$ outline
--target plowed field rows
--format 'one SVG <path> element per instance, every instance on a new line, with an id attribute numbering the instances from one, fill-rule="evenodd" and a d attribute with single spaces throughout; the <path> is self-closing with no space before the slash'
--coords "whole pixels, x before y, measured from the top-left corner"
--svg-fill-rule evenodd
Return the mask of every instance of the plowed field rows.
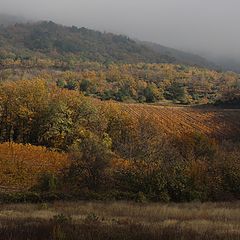
<path id="1" fill-rule="evenodd" d="M 240 138 L 240 110 L 232 109 L 214 109 L 183 107 L 170 107 L 149 105 L 139 104 L 120 104 L 123 110 L 136 117 L 149 116 L 159 123 L 159 127 L 160 127 L 167 132 L 177 134 L 182 134 L 190 132 L 200 132 L 209 136 L 209 137 L 222 138 Z"/>

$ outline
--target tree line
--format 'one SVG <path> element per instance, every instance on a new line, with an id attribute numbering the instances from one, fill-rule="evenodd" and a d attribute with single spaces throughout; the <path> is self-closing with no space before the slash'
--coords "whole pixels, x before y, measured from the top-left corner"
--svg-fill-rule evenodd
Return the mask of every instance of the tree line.
<path id="1" fill-rule="evenodd" d="M 29 79 L 38 78 L 56 83 L 58 87 L 65 89 L 79 91 L 86 96 L 91 96 L 103 100 L 113 100 L 123 102 L 131 102 L 150 103 L 163 102 L 200 105 L 209 104 L 218 104 L 228 103 L 230 106 L 234 104 L 239 107 L 240 77 L 238 74 L 230 72 L 218 72 L 211 70 L 201 68 L 184 66 L 183 65 L 161 64 L 115 64 L 105 65 L 94 62 L 79 62 L 71 68 L 70 63 L 45 61 L 37 58 L 35 62 L 15 62 L 15 65 L 8 65 L 4 63 L 5 69 L 0 70 L 0 79 L 3 81 L 17 79 Z"/>

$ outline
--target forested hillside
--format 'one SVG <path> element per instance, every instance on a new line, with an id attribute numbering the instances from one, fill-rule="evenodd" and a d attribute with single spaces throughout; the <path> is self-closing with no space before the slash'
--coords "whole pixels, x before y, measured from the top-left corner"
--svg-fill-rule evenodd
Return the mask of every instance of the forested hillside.
<path id="1" fill-rule="evenodd" d="M 0 27 L 0 80 L 29 79 L 37 77 L 57 83 L 59 87 L 71 90 L 79 90 L 88 96 L 92 96 L 104 100 L 110 100 L 147 103 L 164 102 L 187 104 L 214 104 L 239 107 L 239 75 L 231 72 L 221 72 L 189 65 L 212 66 L 200 57 L 160 46 L 155 44 L 136 42 L 124 36 L 98 32 L 84 28 L 60 26 L 52 22 L 37 22 L 39 23 L 18 24 Z"/>
<path id="2" fill-rule="evenodd" d="M 42 22 L 33 24 L 17 24 L 6 27 L 0 27 L 0 201 L 44 201 L 64 199 L 78 199 L 154 201 L 199 201 L 239 199 L 240 188 L 239 110 L 214 108 L 214 105 L 239 106 L 240 78 L 238 74 L 231 72 L 220 72 L 206 68 L 170 63 L 175 60 L 168 56 L 157 53 L 124 36 L 102 33 L 82 28 L 60 26 L 52 22 Z"/>
<path id="3" fill-rule="evenodd" d="M 126 1 L 114 0 L 35 0 L 0 0 L 0 240 L 177 240 L 240 240 L 240 51 L 239 44 L 240 32 L 236 28 L 240 19 L 240 1 L 223 1 L 157 0 Z M 10 16 L 10 12 L 24 17 Z"/>
<path id="4" fill-rule="evenodd" d="M 50 22 L 38 22 L 40 23 L 26 24 L 16 24 L 0 28 L 0 58 L 11 58 L 15 59 L 22 58 L 33 58 L 39 55 L 46 57 L 50 57 L 53 59 L 64 59 L 82 61 L 97 61 L 102 63 L 121 62 L 129 63 L 144 62 L 152 62 L 156 63 L 161 62 L 172 62 L 175 60 L 167 56 L 161 55 L 144 46 L 137 43 L 126 36 L 116 35 L 109 33 L 102 33 L 84 28 L 70 27 L 66 27 Z"/>
<path id="5" fill-rule="evenodd" d="M 0 59 L 12 58 L 14 59 L 21 58 L 33 58 L 40 55 L 43 57 L 50 57 L 53 59 L 63 59 L 71 61 L 95 61 L 103 63 L 111 63 L 115 62 L 128 63 L 137 63 L 141 62 L 154 63 L 169 63 L 188 64 L 186 65 L 214 68 L 215 65 L 196 55 L 183 52 L 156 44 L 145 42 L 135 41 L 125 36 L 108 33 L 103 33 L 84 28 L 72 27 L 67 27 L 50 22 L 43 22 L 23 24 L 9 24 L 18 22 L 15 18 L 10 19 L 2 15 L 2 21 L 3 25 L 0 29 Z M 0 24 L 1 22 L 1 14 L 0 16 Z"/>
<path id="6" fill-rule="evenodd" d="M 0 84 L 0 142 L 0 186 L 21 190 L 23 195 L 19 195 L 14 201 L 21 201 L 25 199 L 33 199 L 37 201 L 53 199 L 121 199 L 138 200 L 147 199 L 153 201 L 179 201 L 229 199 L 239 197 L 239 111 L 218 111 L 161 107 L 142 105 L 126 105 L 100 101 L 84 96 L 78 91 L 59 88 L 56 84 L 39 79 L 31 80 L 7 81 Z M 10 199 L 6 195 L 3 199 Z"/>

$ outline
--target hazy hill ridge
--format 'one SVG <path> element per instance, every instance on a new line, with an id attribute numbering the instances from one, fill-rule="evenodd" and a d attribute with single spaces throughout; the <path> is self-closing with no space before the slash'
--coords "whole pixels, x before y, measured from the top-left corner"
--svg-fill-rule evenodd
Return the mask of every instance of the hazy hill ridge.
<path id="1" fill-rule="evenodd" d="M 1 25 L 0 32 L 0 58 L 17 58 L 32 57 L 41 54 L 44 56 L 54 58 L 70 58 L 81 61 L 95 61 L 103 63 L 115 62 L 124 63 L 137 63 L 141 62 L 150 63 L 174 63 L 191 65 L 195 65 L 203 67 L 213 67 L 206 60 L 198 56 L 179 51 L 159 45 L 143 42 L 135 41 L 126 36 L 109 33 L 104 33 L 84 28 L 79 28 L 74 26 L 70 27 L 63 26 L 52 22 L 42 21 L 44 22 L 14 24 L 6 26 Z"/>
<path id="2" fill-rule="evenodd" d="M 20 56 L 32 56 L 38 53 L 54 58 L 59 57 L 70 56 L 79 60 L 85 61 L 110 62 L 124 62 L 128 63 L 147 62 L 152 62 L 156 63 L 165 62 L 173 62 L 174 60 L 167 57 L 168 56 L 163 56 L 144 46 L 136 43 L 136 42 L 125 36 L 108 33 L 102 33 L 98 31 L 95 31 L 84 28 L 71 27 L 67 27 L 50 22 L 37 22 L 39 23 L 17 24 L 5 27 L 3 25 L 0 30 L 0 46 L 1 50 L 10 50 L 13 55 Z"/>
<path id="3" fill-rule="evenodd" d="M 24 18 L 19 16 L 14 16 L 6 14 L 0 14 L 0 25 L 7 26 L 18 23 L 23 23 L 28 21 Z"/>
<path id="4" fill-rule="evenodd" d="M 188 53 L 183 51 L 168 47 L 155 43 L 145 41 L 141 42 L 139 42 L 146 46 L 153 50 L 153 51 L 157 52 L 162 55 L 167 55 L 174 58 L 175 59 L 175 63 L 184 64 L 194 66 L 214 68 L 215 69 L 217 68 L 216 64 L 215 64 L 200 56 L 196 54 Z"/>

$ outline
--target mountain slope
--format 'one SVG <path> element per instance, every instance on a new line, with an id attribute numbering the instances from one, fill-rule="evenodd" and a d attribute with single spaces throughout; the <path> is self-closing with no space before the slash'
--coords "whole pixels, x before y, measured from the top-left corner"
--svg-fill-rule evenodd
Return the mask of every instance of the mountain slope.
<path id="1" fill-rule="evenodd" d="M 188 53 L 183 51 L 177 50 L 173 48 L 166 47 L 159 44 L 143 41 L 145 42 L 140 42 L 149 48 L 158 53 L 161 55 L 166 55 L 175 59 L 175 63 L 184 64 L 194 66 L 204 67 L 216 69 L 217 68 L 216 64 L 215 64 L 200 56 L 195 54 Z"/>
<path id="2" fill-rule="evenodd" d="M 71 27 L 67 27 L 50 22 L 43 22 L 22 24 L 18 24 L 0 27 L 0 59 L 12 57 L 15 58 L 31 58 L 39 55 L 44 57 L 57 58 L 65 58 L 80 61 L 95 61 L 103 63 L 115 62 L 126 63 L 137 63 L 141 62 L 150 63 L 171 63 L 191 65 L 195 65 L 203 67 L 213 67 L 213 64 L 211 64 L 204 59 L 198 56 L 162 46 L 157 44 L 145 42 L 135 41 L 123 35 L 117 35 L 110 33 L 104 33 L 84 28 Z"/>
<path id="3" fill-rule="evenodd" d="M 41 53 L 44 56 L 55 58 L 61 58 L 68 57 L 76 60 L 104 62 L 116 62 L 133 63 L 141 62 L 158 63 L 171 62 L 175 61 L 172 57 L 162 56 L 147 47 L 137 43 L 129 38 L 121 35 L 116 35 L 109 33 L 103 33 L 83 28 L 71 27 L 67 27 L 50 22 L 40 22 L 32 24 L 17 24 L 10 26 L 0 28 L 0 50 L 6 50 L 16 57 L 30 56 L 31 57 Z M 3 57 L 0 52 L 0 58 L 4 58 Z"/>
<path id="4" fill-rule="evenodd" d="M 229 58 L 225 57 L 226 58 L 220 58 L 213 60 L 225 71 L 233 71 L 237 73 L 240 73 L 240 59 Z"/>
<path id="5" fill-rule="evenodd" d="M 115 62 L 126 63 L 137 63 L 141 62 L 150 63 L 169 63 L 189 65 L 219 70 L 240 72 L 240 64 L 238 60 L 226 59 L 204 58 L 198 55 L 163 46 L 159 44 L 131 39 L 125 36 L 108 33 L 104 33 L 83 28 L 71 27 L 66 27 L 50 22 L 42 22 L 27 24 L 22 23 L 30 22 L 22 17 L 0 14 L 0 59 L 13 58 L 29 58 L 42 56 L 54 58 L 66 59 L 80 61 L 95 61 L 103 63 Z"/>

